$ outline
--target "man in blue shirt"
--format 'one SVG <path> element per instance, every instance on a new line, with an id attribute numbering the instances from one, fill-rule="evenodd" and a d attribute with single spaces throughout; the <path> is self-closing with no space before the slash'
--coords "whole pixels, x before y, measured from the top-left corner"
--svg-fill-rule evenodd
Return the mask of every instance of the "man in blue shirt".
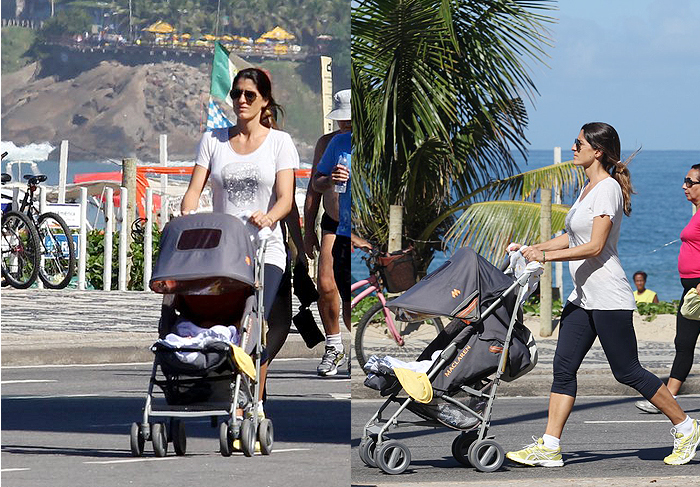
<path id="1" fill-rule="evenodd" d="M 351 218 L 351 195 L 350 186 L 351 164 L 351 132 L 345 132 L 337 135 L 330 141 L 316 169 L 312 182 L 313 189 L 319 192 L 328 191 L 335 183 L 339 196 L 339 221 L 332 253 L 334 277 L 342 300 L 343 319 L 348 329 L 350 324 L 350 303 L 351 299 L 350 286 Z M 336 375 L 338 366 L 342 365 L 345 359 L 344 349 L 339 334 L 327 337 L 325 354 L 317 370 L 320 376 Z M 347 99 L 349 108 L 350 90 L 345 90 Z"/>

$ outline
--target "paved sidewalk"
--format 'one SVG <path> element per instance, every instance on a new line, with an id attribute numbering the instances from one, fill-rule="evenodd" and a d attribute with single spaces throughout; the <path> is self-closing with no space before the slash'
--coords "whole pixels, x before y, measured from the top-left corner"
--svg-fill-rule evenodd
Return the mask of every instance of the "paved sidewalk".
<path id="1" fill-rule="evenodd" d="M 33 289 L 23 290 L 3 288 L 0 294 L 1 311 L 0 320 L 1 362 L 3 366 L 24 365 L 147 362 L 154 360 L 150 347 L 156 339 L 162 299 L 162 295 L 149 292 L 94 291 Z M 278 357 L 283 358 L 320 358 L 323 353 L 323 343 L 309 350 L 294 327 Z M 311 310 L 320 329 L 321 321 L 314 303 Z M 293 296 L 293 311 L 298 310 L 299 302 Z M 345 338 L 349 347 L 349 338 L 346 334 Z"/>

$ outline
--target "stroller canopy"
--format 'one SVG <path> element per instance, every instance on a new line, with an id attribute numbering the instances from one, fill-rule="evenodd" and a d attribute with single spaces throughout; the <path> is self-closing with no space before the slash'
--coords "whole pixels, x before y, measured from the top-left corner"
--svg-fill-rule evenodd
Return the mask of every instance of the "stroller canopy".
<path id="1" fill-rule="evenodd" d="M 506 275 L 469 247 L 463 247 L 455 252 L 450 259 L 403 294 L 389 303 L 388 307 L 393 310 L 400 321 L 411 321 L 436 316 L 447 316 L 473 322 L 481 320 L 481 311 L 493 301 L 515 281 Z"/>
<path id="2" fill-rule="evenodd" d="M 150 283 L 150 288 L 157 293 L 201 294 L 218 295 L 237 290 L 246 289 L 251 291 L 255 284 L 254 269 L 255 250 L 244 223 L 236 217 L 221 213 L 202 213 L 175 218 L 166 225 L 161 236 L 159 253 Z"/>

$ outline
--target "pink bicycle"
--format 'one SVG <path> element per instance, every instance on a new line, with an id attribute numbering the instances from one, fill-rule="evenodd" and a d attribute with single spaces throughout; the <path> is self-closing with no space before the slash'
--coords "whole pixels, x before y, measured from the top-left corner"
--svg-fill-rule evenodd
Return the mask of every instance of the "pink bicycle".
<path id="1" fill-rule="evenodd" d="M 443 329 L 442 321 L 438 318 L 420 321 L 404 322 L 396 321 L 394 315 L 387 306 L 389 302 L 382 291 L 386 288 L 391 292 L 393 287 L 387 282 L 392 278 L 387 273 L 387 268 L 381 264 L 380 259 L 386 254 L 371 248 L 363 259 L 369 270 L 369 276 L 356 282 L 351 285 L 351 293 L 361 290 L 352 300 L 351 309 L 375 292 L 379 301 L 369 308 L 355 325 L 354 346 L 358 362 L 362 368 L 371 355 L 383 356 L 388 355 L 407 362 L 415 360 L 427 346 Z"/>

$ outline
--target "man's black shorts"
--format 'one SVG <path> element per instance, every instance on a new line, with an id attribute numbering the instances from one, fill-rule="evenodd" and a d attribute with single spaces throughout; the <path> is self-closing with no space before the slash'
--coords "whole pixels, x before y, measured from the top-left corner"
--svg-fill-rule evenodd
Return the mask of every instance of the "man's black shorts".
<path id="1" fill-rule="evenodd" d="M 320 226 L 323 233 L 329 233 L 334 234 L 336 233 L 339 222 L 335 220 L 326 213 L 324 213 L 321 219 Z"/>
<path id="2" fill-rule="evenodd" d="M 345 303 L 351 301 L 351 294 L 350 290 L 351 284 L 351 274 L 350 270 L 351 260 L 351 238 L 337 235 L 332 249 L 334 277 L 342 299 Z"/>

